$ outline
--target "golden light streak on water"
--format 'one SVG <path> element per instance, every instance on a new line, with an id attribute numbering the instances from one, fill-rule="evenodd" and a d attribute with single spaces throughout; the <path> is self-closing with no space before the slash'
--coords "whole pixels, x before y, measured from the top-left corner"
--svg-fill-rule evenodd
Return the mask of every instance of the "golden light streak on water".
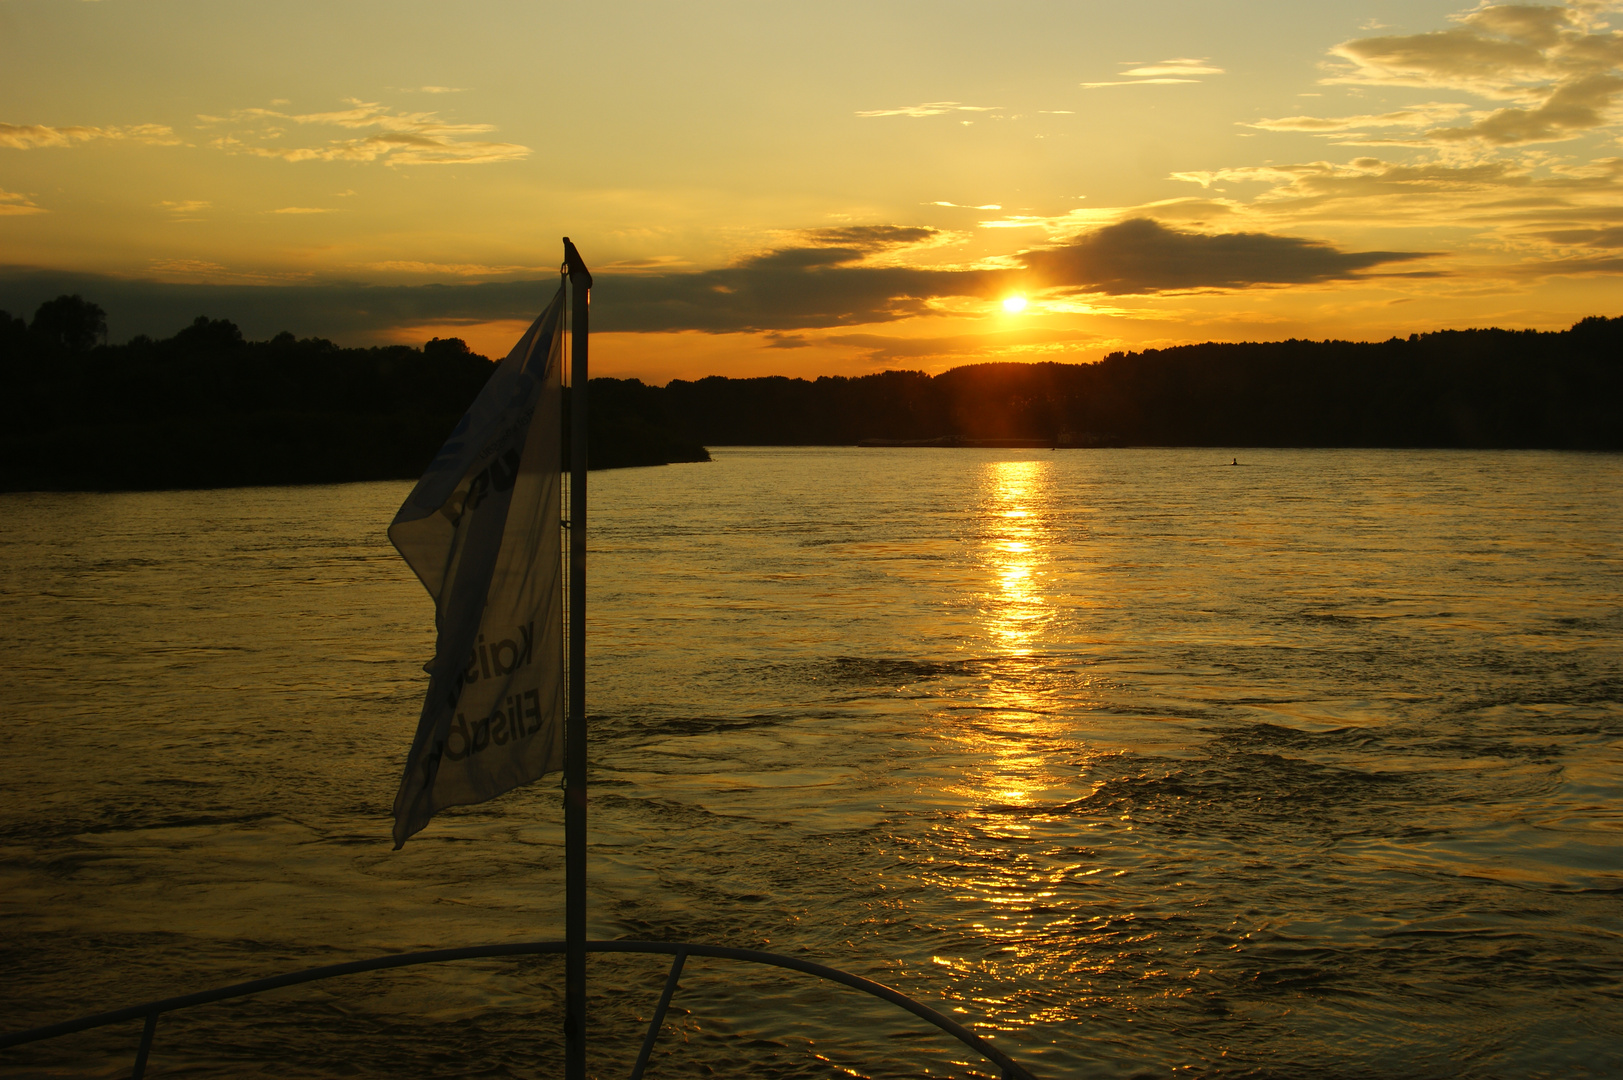
<path id="1" fill-rule="evenodd" d="M 983 484 L 988 510 L 989 533 L 985 550 L 986 565 L 997 587 L 987 596 L 989 635 L 1010 655 L 1020 656 L 1030 653 L 1049 611 L 1041 573 L 1046 557 L 1043 547 L 1046 535 L 1037 507 L 1048 501 L 1049 462 L 1040 460 L 989 461 L 984 468 Z"/>

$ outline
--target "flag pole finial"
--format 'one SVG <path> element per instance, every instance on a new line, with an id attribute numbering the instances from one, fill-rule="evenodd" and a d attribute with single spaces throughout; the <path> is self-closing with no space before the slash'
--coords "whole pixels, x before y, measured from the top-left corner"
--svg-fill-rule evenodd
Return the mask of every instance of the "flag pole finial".
<path id="1" fill-rule="evenodd" d="M 569 238 L 563 237 L 565 264 L 572 282 L 587 289 L 592 287 L 592 277 L 578 251 Z"/>

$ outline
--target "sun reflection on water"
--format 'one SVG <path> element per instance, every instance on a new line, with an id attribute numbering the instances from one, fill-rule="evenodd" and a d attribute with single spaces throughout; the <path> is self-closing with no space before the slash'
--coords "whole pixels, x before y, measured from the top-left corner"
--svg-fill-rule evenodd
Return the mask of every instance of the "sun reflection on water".
<path id="1" fill-rule="evenodd" d="M 1039 509 L 1048 501 L 1050 467 L 1045 459 L 988 462 L 983 480 L 987 509 L 987 542 L 984 556 L 994 587 L 987 595 L 985 608 L 989 635 L 1003 653 L 1019 656 L 1029 655 L 1050 613 L 1041 573 L 1045 558 L 1046 526 Z"/>
<path id="2" fill-rule="evenodd" d="M 973 755 L 976 765 L 963 771 L 957 794 L 973 807 L 971 832 L 982 841 L 1002 842 L 1032 833 L 1030 814 L 1065 797 L 1052 791 L 1055 778 L 1046 761 L 1054 749 L 1052 679 L 1048 677 L 1045 636 L 1056 618 L 1049 550 L 1053 539 L 1052 463 L 1046 457 L 986 462 L 982 467 L 974 558 L 980 575 L 976 599 L 986 660 L 984 675 L 944 728 Z M 977 898 L 999 912 L 1029 901 L 1045 886 L 1028 878 L 1023 869 L 1012 869 L 1012 876 L 974 889 Z M 992 938 L 1019 937 L 1023 931 L 997 914 L 983 933 Z"/>

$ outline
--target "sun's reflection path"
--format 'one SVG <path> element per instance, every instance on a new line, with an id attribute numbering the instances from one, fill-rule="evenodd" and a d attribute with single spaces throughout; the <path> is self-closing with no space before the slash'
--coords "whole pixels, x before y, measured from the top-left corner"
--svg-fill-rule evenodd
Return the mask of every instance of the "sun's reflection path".
<path id="1" fill-rule="evenodd" d="M 1050 758 L 1053 675 L 1044 653 L 1044 633 L 1055 617 L 1049 569 L 1052 534 L 1052 465 L 1045 459 L 990 461 L 983 466 L 977 525 L 981 632 L 986 663 L 972 693 L 954 708 L 953 738 L 973 744 L 981 765 L 965 775 L 962 795 L 976 807 L 1026 808 L 1046 802 L 1045 793 L 1056 782 Z M 998 812 L 982 818 L 978 827 L 999 835 L 1018 836 L 1030 829 L 1025 819 Z"/>
<path id="2" fill-rule="evenodd" d="M 1116 1008 L 1111 988 L 1127 958 L 1121 935 L 1139 930 L 1132 912 L 1096 933 L 1095 889 L 1122 871 L 1108 854 L 1109 842 L 1131 825 L 1076 811 L 1101 788 L 1094 766 L 1108 755 L 1090 744 L 1084 715 L 1099 701 L 1085 653 L 1076 648 L 1073 622 L 1087 603 L 1075 593 L 1093 584 L 1081 573 L 1082 513 L 1091 479 L 1075 462 L 1057 464 L 1047 455 L 982 463 L 966 541 L 966 597 L 976 612 L 972 660 L 932 714 L 938 738 L 953 745 L 951 773 L 919 798 L 935 812 L 902 869 L 930 895 L 952 899 L 952 911 L 917 915 L 938 941 L 930 955 L 932 990 L 978 1014 L 995 1030 L 1011 1034 L 1075 1019 L 1079 1008 Z M 1088 975 L 1086 1002 L 1080 1002 L 1074 987 L 1059 996 L 1041 986 L 1044 971 L 1057 962 Z"/>
<path id="3" fill-rule="evenodd" d="M 1042 569 L 1046 561 L 1047 525 L 1043 511 L 1049 499 L 1049 462 L 1042 460 L 988 462 L 983 483 L 986 544 L 984 558 L 995 586 L 986 597 L 987 628 L 992 641 L 1004 655 L 1028 655 L 1052 613 L 1043 590 Z"/>

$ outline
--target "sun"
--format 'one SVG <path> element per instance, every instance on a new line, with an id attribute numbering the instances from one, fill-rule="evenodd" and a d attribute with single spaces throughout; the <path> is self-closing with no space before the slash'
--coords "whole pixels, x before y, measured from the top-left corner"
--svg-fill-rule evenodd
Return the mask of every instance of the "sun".
<path id="1" fill-rule="evenodd" d="M 1002 301 L 1002 306 L 1006 313 L 1017 313 L 1023 311 L 1027 306 L 1027 300 L 1024 296 L 1018 295 L 1013 295 L 1006 298 Z"/>

